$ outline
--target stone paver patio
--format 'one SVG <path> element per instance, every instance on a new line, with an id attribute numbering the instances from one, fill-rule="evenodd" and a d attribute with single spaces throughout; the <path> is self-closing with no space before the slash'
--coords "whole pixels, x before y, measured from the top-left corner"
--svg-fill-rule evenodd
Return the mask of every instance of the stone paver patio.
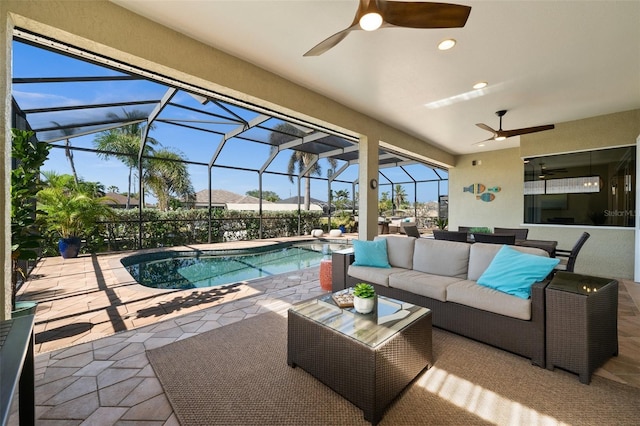
<path id="1" fill-rule="evenodd" d="M 136 284 L 120 264 L 119 259 L 123 254 L 108 254 L 68 260 L 48 258 L 38 264 L 31 279 L 21 290 L 23 297 L 40 302 L 36 318 L 36 413 L 39 425 L 178 425 L 177 420 L 157 378 L 147 359 L 145 351 L 259 314 L 274 311 L 286 315 L 286 310 L 296 302 L 323 294 L 318 281 L 318 267 L 238 284 L 226 289 L 192 290 L 170 292 L 147 289 Z M 619 320 L 620 355 L 606 363 L 596 374 L 640 387 L 640 284 L 621 280 Z M 18 425 L 18 416 L 14 414 L 8 424 Z"/>

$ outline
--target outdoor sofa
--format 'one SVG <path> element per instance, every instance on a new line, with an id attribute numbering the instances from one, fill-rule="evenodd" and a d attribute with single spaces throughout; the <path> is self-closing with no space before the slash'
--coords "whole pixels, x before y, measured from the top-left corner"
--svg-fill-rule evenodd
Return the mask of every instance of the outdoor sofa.
<path id="1" fill-rule="evenodd" d="M 333 292 L 350 287 L 362 281 L 373 284 L 378 294 L 394 298 L 431 309 L 434 326 L 495 346 L 531 359 L 532 363 L 541 367 L 545 367 L 545 291 L 548 281 L 544 279 L 549 273 L 541 270 L 552 270 L 558 259 L 550 259 L 546 251 L 534 248 L 477 243 L 473 244 L 413 237 L 386 235 L 376 237 L 373 243 L 379 245 L 386 242 L 389 267 L 363 266 L 354 263 L 361 242 L 354 241 L 355 253 L 338 252 L 333 254 Z M 501 277 L 510 277 L 495 267 L 504 256 L 496 256 L 505 246 L 511 253 L 526 260 L 544 264 L 543 268 L 536 267 L 531 270 L 542 277 L 530 285 L 530 297 L 525 298 L 519 289 L 514 295 L 476 283 L 486 270 L 485 278 L 497 273 Z"/>

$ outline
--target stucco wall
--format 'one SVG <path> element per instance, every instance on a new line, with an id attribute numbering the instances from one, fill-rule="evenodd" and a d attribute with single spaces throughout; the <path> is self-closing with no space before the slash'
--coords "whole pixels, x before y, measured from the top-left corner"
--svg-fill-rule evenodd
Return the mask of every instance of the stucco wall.
<path id="1" fill-rule="evenodd" d="M 520 148 L 488 152 L 475 155 L 458 156 L 455 168 L 450 170 L 449 204 L 450 208 L 450 229 L 457 229 L 458 225 L 499 227 L 523 226 L 529 228 L 529 239 L 557 240 L 559 248 L 570 249 L 583 231 L 588 232 L 592 235 L 583 248 L 576 264 L 576 272 L 592 275 L 619 278 L 634 279 L 635 235 L 633 228 L 600 227 L 595 226 L 523 225 L 523 158 L 635 144 L 640 132 L 640 109 L 557 124 L 555 130 L 522 136 Z M 504 187 L 494 201 L 489 203 L 476 202 L 469 194 L 462 192 L 462 187 L 475 183 L 495 184 Z M 482 165 L 471 166 L 471 160 L 482 160 Z"/>
<path id="2" fill-rule="evenodd" d="M 523 215 L 522 191 L 523 185 L 523 164 L 517 148 L 458 156 L 455 167 L 449 171 L 449 230 L 457 230 L 457 226 L 512 227 L 518 227 L 522 221 Z M 476 195 L 462 190 L 473 184 L 482 184 L 489 188 L 499 186 L 501 191 L 494 193 L 495 199 L 489 202 L 476 199 Z"/>

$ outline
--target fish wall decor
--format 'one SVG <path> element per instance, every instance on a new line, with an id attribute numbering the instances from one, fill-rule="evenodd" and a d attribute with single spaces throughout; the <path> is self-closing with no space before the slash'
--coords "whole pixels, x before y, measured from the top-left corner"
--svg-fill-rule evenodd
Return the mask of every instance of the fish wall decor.
<path id="1" fill-rule="evenodd" d="M 492 193 L 487 192 L 476 196 L 476 199 L 486 202 L 490 202 L 494 200 L 495 199 L 495 195 Z"/>
<path id="2" fill-rule="evenodd" d="M 463 192 L 469 192 L 473 194 L 478 194 L 482 193 L 486 190 L 486 186 L 485 185 L 480 183 L 475 183 L 477 184 L 472 184 L 466 187 L 463 187 Z"/>

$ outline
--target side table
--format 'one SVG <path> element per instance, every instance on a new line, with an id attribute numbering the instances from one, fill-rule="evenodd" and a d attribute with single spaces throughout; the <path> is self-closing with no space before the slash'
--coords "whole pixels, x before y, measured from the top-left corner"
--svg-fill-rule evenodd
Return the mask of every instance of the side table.
<path id="1" fill-rule="evenodd" d="M 323 290 L 328 291 L 332 291 L 332 259 L 322 259 L 320 264 L 319 277 L 320 285 Z"/>
<path id="2" fill-rule="evenodd" d="M 555 366 L 578 374 L 580 382 L 586 384 L 590 382 L 591 374 L 609 358 L 618 354 L 617 320 L 618 300 L 618 282 L 614 280 L 565 272 L 557 272 L 545 291 L 546 307 L 546 367 L 552 371 Z"/>

